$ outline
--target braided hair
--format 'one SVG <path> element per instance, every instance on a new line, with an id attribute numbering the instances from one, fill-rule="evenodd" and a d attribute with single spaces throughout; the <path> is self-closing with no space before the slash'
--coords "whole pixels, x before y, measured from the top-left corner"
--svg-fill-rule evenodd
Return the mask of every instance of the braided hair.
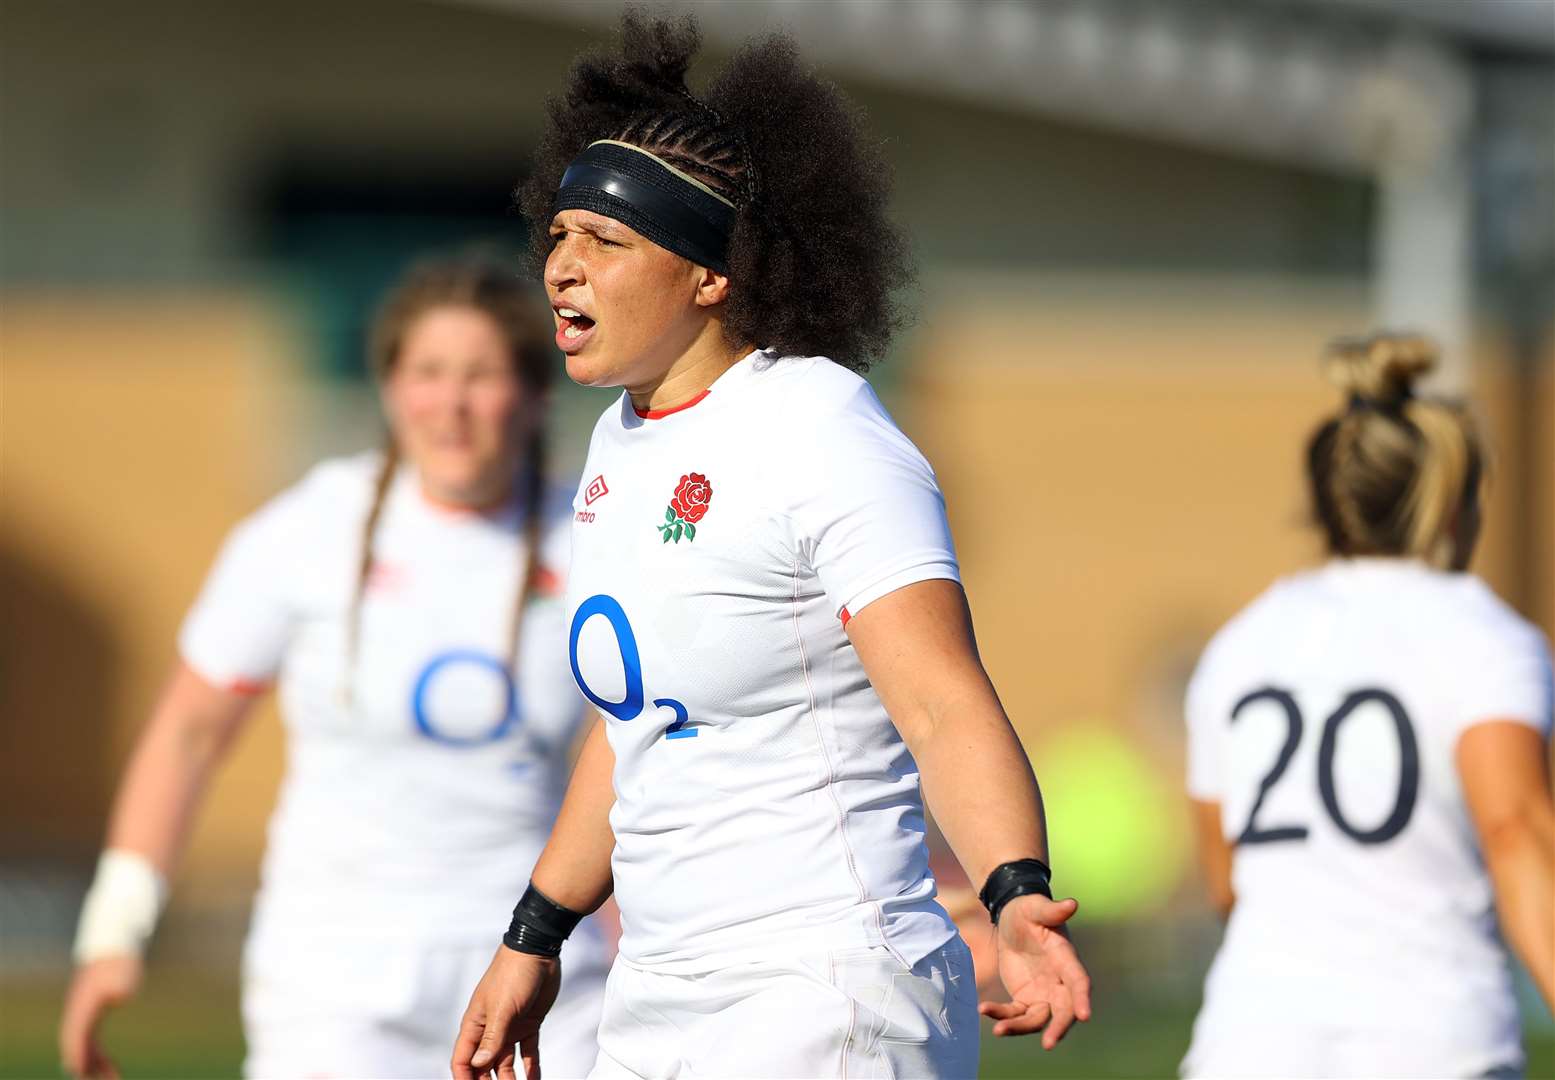
<path id="1" fill-rule="evenodd" d="M 699 96 L 688 87 L 685 77 L 701 41 L 694 18 L 651 19 L 629 9 L 623 17 L 619 48 L 585 55 L 575 62 L 564 91 L 547 102 L 549 122 L 537 151 L 534 169 L 517 194 L 532 227 L 537 271 L 553 246 L 547 230 L 555 194 L 566 165 L 593 141 L 612 138 L 647 150 L 735 203 L 737 220 L 729 242 L 728 271 L 731 287 L 724 314 L 725 335 L 734 343 L 755 344 L 788 355 L 824 355 L 860 373 L 878 359 L 906 318 L 898 295 L 914 279 L 907 241 L 887 214 L 890 174 L 856 107 L 803 63 L 791 38 L 777 33 L 750 41 L 728 62 Z"/>

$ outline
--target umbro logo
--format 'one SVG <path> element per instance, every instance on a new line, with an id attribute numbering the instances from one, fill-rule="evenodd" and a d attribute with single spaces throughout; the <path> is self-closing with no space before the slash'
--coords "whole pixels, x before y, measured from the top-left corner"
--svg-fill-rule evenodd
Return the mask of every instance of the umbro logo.
<path id="1" fill-rule="evenodd" d="M 584 491 L 585 506 L 591 505 L 598 499 L 609 493 L 604 477 L 601 474 L 590 480 Z M 595 519 L 595 513 L 590 510 L 579 510 L 575 512 L 575 521 L 591 524 Z"/>

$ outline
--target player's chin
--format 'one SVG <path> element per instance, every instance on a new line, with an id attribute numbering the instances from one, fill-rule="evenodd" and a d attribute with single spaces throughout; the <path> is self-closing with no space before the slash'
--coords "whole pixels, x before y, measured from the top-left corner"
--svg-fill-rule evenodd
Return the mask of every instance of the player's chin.
<path id="1" fill-rule="evenodd" d="M 430 481 L 449 504 L 473 506 L 481 502 L 483 483 L 494 471 L 493 461 L 500 460 L 496 453 L 459 452 L 438 455 L 423 462 L 422 466 Z"/>
<path id="2" fill-rule="evenodd" d="M 615 369 L 608 352 L 592 340 L 583 350 L 565 354 L 565 367 L 568 377 L 576 384 L 593 387 L 606 387 L 620 385 L 619 380 L 614 378 Z"/>

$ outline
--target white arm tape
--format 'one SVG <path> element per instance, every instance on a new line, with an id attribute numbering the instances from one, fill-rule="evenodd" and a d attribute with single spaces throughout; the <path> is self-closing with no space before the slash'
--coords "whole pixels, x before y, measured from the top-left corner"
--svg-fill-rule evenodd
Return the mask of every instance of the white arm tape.
<path id="1" fill-rule="evenodd" d="M 120 849 L 107 849 L 101 854 L 93 883 L 84 899 L 73 954 L 76 964 L 83 964 L 111 955 L 142 955 L 151 937 L 167 897 L 168 887 L 163 877 L 144 856 Z"/>

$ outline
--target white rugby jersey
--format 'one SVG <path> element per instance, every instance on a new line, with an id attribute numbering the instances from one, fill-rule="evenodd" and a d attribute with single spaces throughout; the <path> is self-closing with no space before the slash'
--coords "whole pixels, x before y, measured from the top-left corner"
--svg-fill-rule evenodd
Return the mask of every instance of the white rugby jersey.
<path id="1" fill-rule="evenodd" d="M 625 394 L 597 423 L 574 507 L 573 565 L 567 591 L 572 668 L 582 690 L 604 714 L 615 759 L 614 878 L 623 929 L 620 951 L 629 962 L 688 971 L 796 949 L 886 945 L 910 965 L 956 933 L 933 897 L 917 768 L 870 683 L 843 629 L 845 621 L 880 596 L 916 581 L 960 578 L 934 473 L 860 377 L 824 358 L 783 358 L 757 351 L 742 359 L 694 402 L 673 410 L 638 414 Z"/>
<path id="2" fill-rule="evenodd" d="M 347 617 L 358 569 L 364 523 L 380 458 L 369 454 L 324 462 L 233 530 L 181 632 L 180 649 L 186 664 L 217 686 L 258 689 L 276 680 L 287 733 L 287 768 L 270 826 L 257 921 L 392 926 L 394 937 L 488 940 L 503 926 L 553 822 L 568 771 L 567 752 L 587 709 L 571 680 L 560 592 L 569 550 L 565 498 L 551 500 L 538 586 L 527 605 L 516 672 L 506 662 L 507 637 L 524 557 L 521 509 L 485 515 L 436 507 L 424 499 L 411 468 L 402 466 L 388 491 L 374 540 L 374 559 L 363 598 L 355 672 L 346 671 Z"/>
<path id="3" fill-rule="evenodd" d="M 1207 650 L 1188 690 L 1189 790 L 1193 798 L 1220 803 L 1225 836 L 1233 843 L 1234 908 L 1208 982 L 1194 1045 L 1275 1021 L 1297 1028 L 1414 1032 L 1451 1040 L 1452 1060 L 1439 1060 L 1439 1075 L 1473 1075 L 1520 1058 L 1517 1012 L 1494 914 L 1492 890 L 1460 787 L 1453 754 L 1460 735 L 1479 722 L 1510 719 L 1549 734 L 1551 718 L 1550 656 L 1545 640 L 1474 576 L 1441 572 L 1403 558 L 1340 560 L 1276 584 L 1220 631 Z"/>

